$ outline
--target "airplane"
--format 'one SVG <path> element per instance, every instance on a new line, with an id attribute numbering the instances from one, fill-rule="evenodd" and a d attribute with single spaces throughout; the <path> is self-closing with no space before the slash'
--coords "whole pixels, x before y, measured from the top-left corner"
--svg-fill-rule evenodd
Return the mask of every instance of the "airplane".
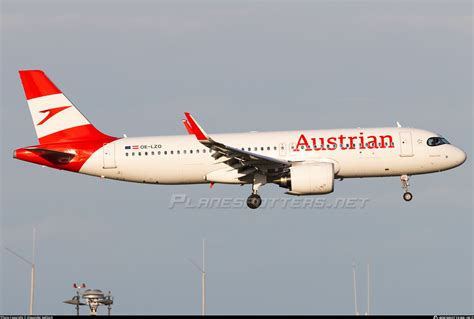
<path id="1" fill-rule="evenodd" d="M 258 191 L 263 185 L 272 183 L 287 189 L 286 195 L 316 195 L 333 193 L 335 179 L 400 176 L 404 201 L 409 201 L 414 197 L 409 191 L 409 176 L 438 172 L 454 168 L 465 162 L 466 154 L 463 150 L 451 144 L 439 134 L 422 129 L 403 127 L 397 122 L 397 127 L 361 128 L 213 134 L 208 135 L 191 114 L 185 112 L 183 123 L 188 134 L 176 136 L 116 137 L 104 134 L 92 125 L 73 104 L 41 70 L 23 70 L 19 73 L 33 121 L 39 144 L 16 149 L 13 158 L 52 168 L 122 181 L 163 185 L 196 184 L 250 184 L 253 190 L 247 200 L 247 206 L 254 210 L 263 203 Z"/>

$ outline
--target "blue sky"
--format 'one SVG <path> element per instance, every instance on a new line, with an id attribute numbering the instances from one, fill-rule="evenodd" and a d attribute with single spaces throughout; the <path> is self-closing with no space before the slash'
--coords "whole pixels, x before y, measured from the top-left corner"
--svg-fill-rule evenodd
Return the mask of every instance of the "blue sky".
<path id="1" fill-rule="evenodd" d="M 162 314 L 199 314 L 200 277 L 187 258 L 200 259 L 201 238 L 206 237 L 208 250 L 208 312 L 214 314 L 268 313 L 327 314 L 353 314 L 351 262 L 356 259 L 360 311 L 365 312 L 365 263 L 370 259 L 372 272 L 372 313 L 468 313 L 473 311 L 472 222 L 472 2 L 389 1 L 273 2 L 230 1 L 226 2 L 94 2 L 2 1 L 2 154 L 1 243 L 28 257 L 31 252 L 31 228 L 37 226 L 37 313 L 73 314 L 71 306 L 60 303 L 73 295 L 72 282 L 85 282 L 88 286 L 112 291 L 117 301 L 113 313 Z M 17 71 L 21 69 L 43 69 L 91 121 L 106 134 L 132 136 L 185 134 L 181 121 L 184 111 L 192 112 L 209 133 L 376 126 L 394 126 L 397 120 L 404 125 L 436 131 L 467 152 L 469 158 L 460 168 L 436 174 L 411 177 L 413 202 L 404 203 L 398 178 L 344 180 L 335 184 L 335 193 L 322 197 L 331 202 L 341 198 L 370 198 L 364 209 L 304 209 L 278 208 L 253 211 L 246 209 L 168 209 L 172 194 L 185 194 L 191 197 L 248 197 L 250 187 L 216 185 L 211 191 L 207 186 L 156 186 L 117 182 L 52 170 L 14 160 L 11 155 L 14 148 L 37 143 Z M 28 304 L 29 266 L 2 250 L 1 257 L 0 313 L 26 313 Z M 262 197 L 287 197 L 283 189 L 268 185 L 262 189 Z"/>

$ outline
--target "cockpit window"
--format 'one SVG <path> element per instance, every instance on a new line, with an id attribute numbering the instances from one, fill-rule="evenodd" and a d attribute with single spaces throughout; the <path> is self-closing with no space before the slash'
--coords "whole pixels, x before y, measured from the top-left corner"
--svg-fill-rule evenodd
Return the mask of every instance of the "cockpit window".
<path id="1" fill-rule="evenodd" d="M 436 146 L 446 144 L 450 144 L 445 138 L 441 137 L 432 137 L 427 140 L 427 145 L 430 146 Z"/>

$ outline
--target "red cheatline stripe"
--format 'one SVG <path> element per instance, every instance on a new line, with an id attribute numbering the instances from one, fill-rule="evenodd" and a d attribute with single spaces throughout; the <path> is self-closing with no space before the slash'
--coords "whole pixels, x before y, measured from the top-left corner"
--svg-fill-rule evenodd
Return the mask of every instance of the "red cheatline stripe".
<path id="1" fill-rule="evenodd" d="M 61 91 L 56 87 L 52 81 L 50 81 L 43 71 L 39 70 L 24 70 L 19 72 L 20 76 L 25 93 L 27 100 L 39 97 L 55 94 L 61 93 Z"/>

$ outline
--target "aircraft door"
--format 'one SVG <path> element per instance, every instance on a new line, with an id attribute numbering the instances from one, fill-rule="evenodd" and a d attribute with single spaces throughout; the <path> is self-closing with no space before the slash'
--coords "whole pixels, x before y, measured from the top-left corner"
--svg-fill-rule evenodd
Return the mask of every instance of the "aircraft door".
<path id="1" fill-rule="evenodd" d="M 115 143 L 111 142 L 113 143 L 104 144 L 103 149 L 103 168 L 106 169 L 116 168 L 115 151 Z"/>
<path id="2" fill-rule="evenodd" d="M 403 157 L 410 157 L 414 155 L 413 152 L 412 137 L 411 132 L 407 131 L 404 131 L 400 132 L 400 156 Z"/>

